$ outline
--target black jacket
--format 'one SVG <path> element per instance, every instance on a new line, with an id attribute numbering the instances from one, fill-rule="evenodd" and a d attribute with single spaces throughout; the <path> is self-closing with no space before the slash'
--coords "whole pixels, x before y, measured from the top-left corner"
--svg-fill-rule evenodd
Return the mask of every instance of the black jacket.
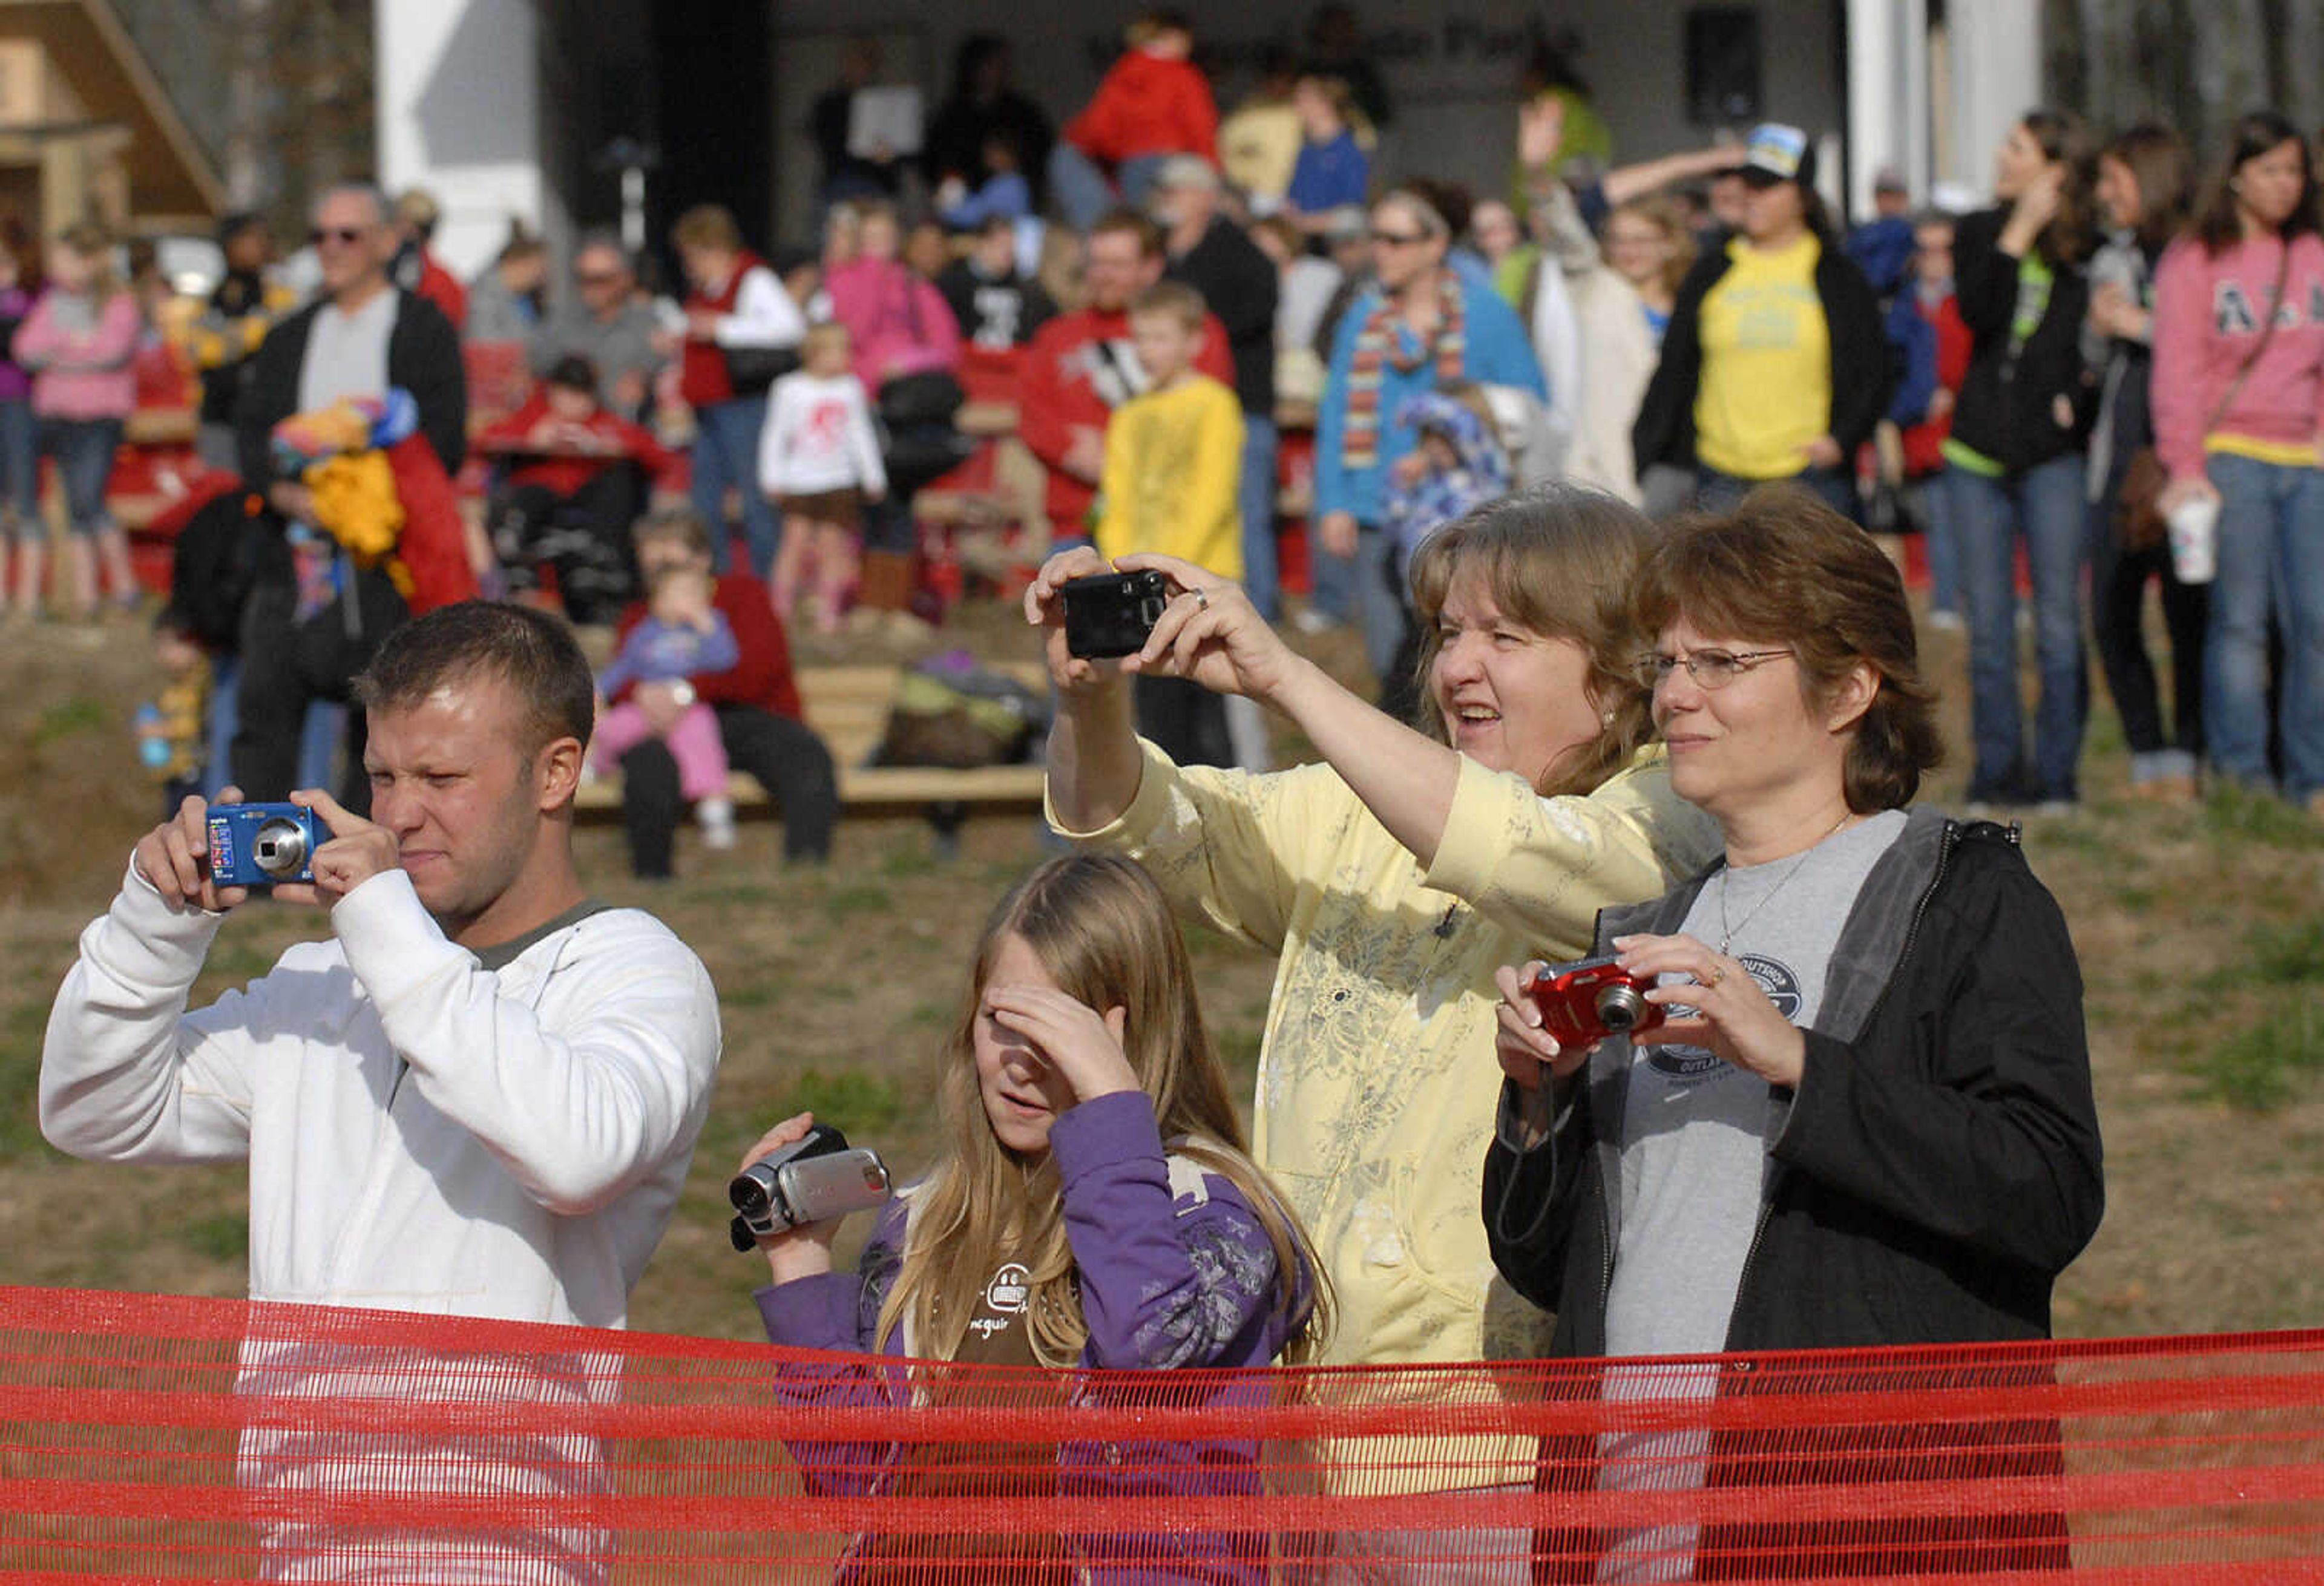
<path id="1" fill-rule="evenodd" d="M 1863 272 L 1832 239 L 1826 238 L 1814 269 L 1814 283 L 1827 322 L 1831 352 L 1831 410 L 1830 429 L 1845 459 L 1851 459 L 1885 414 L 1896 378 L 1895 355 L 1887 340 L 1877 300 Z M 1733 264 L 1724 246 L 1715 246 L 1698 262 L 1679 288 L 1655 371 L 1642 401 L 1633 431 L 1634 457 L 1639 473 L 1656 463 L 1691 468 L 1696 464 L 1693 411 L 1702 372 L 1701 309 L 1704 298 Z"/>
<path id="2" fill-rule="evenodd" d="M 410 291 L 397 289 L 399 304 L 388 351 L 388 382 L 410 392 L 417 406 L 420 430 L 449 474 L 456 474 L 466 459 L 467 401 L 465 371 L 457 333 L 438 307 Z M 276 481 L 270 443 L 272 426 L 297 411 L 301 368 L 313 323 L 323 304 L 317 302 L 289 317 L 272 329 L 254 355 L 235 416 L 239 462 L 245 484 L 262 493 Z"/>
<path id="3" fill-rule="evenodd" d="M 2030 1339 L 2048 1336 L 2052 1279 L 2092 1238 L 2102 1211 L 2101 1149 L 2084 1036 L 2079 970 L 2061 912 L 2024 862 L 2013 833 L 1985 822 L 1961 825 L 1923 808 L 1870 873 L 1839 940 L 1798 1091 L 1772 1090 L 1766 1132 L 1774 1168 L 1725 1340 L 1729 1351 Z M 1552 1088 L 1554 1131 L 1532 1150 L 1518 1150 L 1512 1088 L 1485 1167 L 1484 1210 L 1496 1266 L 1520 1293 L 1557 1314 L 1554 1355 L 1602 1355 L 1607 1294 L 1619 1236 L 1619 1132 L 1631 1055 L 1627 1043 L 1607 1042 L 1582 1072 Z M 1712 871 L 1663 899 L 1600 916 L 1598 951 L 1618 934 L 1675 932 Z"/>
<path id="4" fill-rule="evenodd" d="M 1274 330 L 1280 279 L 1274 264 L 1238 226 L 1216 217 L 1196 245 L 1168 262 L 1167 276 L 1197 289 L 1226 332 L 1234 369 L 1237 396 L 1244 412 L 1272 420 L 1274 409 Z"/>
<path id="5" fill-rule="evenodd" d="M 1966 217 L 1956 226 L 1954 254 L 1957 298 L 1963 320 L 1975 337 L 1971 359 L 1956 402 L 1950 438 L 2015 473 L 2085 448 L 2096 406 L 2097 386 L 2085 364 L 2080 336 L 2089 300 L 2087 275 L 2080 261 L 2056 265 L 2046 309 L 2024 344 L 2013 348 L 2012 325 L 2019 294 L 2019 258 L 2002 253 L 1997 245 L 2008 211 L 1996 207 Z M 2067 398 L 2070 420 L 2061 425 L 2055 410 L 2058 397 Z"/>

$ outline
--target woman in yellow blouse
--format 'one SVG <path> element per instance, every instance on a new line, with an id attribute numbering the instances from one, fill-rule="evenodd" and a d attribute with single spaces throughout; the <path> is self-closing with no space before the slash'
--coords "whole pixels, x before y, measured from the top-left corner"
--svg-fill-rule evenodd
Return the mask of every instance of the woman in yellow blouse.
<path id="1" fill-rule="evenodd" d="M 1600 907 L 1655 895 L 1716 853 L 1716 831 L 1673 793 L 1633 665 L 1646 643 L 1628 615 L 1628 590 L 1649 527 L 1636 511 L 1597 493 L 1552 486 L 1488 505 L 1432 536 L 1412 567 L 1430 735 L 1383 715 L 1287 649 L 1235 586 L 1176 558 L 1128 555 L 1112 566 L 1163 570 L 1177 590 L 1142 655 L 1119 664 L 1071 658 L 1065 646 L 1059 585 L 1108 566 L 1089 549 L 1054 557 L 1025 597 L 1028 620 L 1043 626 L 1061 708 L 1049 746 L 1049 819 L 1070 838 L 1137 857 L 1157 875 L 1178 912 L 1279 957 L 1259 1065 L 1255 1150 L 1307 1224 L 1335 1287 L 1340 1320 L 1328 1357 L 1333 1362 L 1452 1360 L 1536 1351 L 1529 1310 L 1496 1285 L 1476 1206 L 1476 1177 L 1491 1134 L 1495 969 L 1515 946 L 1550 959 L 1580 955 Z M 1289 716 L 1328 762 L 1264 775 L 1179 766 L 1132 734 L 1126 672 L 1174 675 L 1261 701 Z"/>

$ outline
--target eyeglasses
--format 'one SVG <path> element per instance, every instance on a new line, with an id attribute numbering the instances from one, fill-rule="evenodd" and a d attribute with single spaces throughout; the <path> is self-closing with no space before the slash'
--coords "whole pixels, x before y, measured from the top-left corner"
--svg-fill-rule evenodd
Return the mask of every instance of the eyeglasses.
<path id="1" fill-rule="evenodd" d="M 1653 653 L 1639 656 L 1634 666 L 1638 680 L 1649 688 L 1657 687 L 1670 678 L 1674 671 L 1683 666 L 1698 687 L 1706 691 L 1720 690 L 1767 659 L 1794 655 L 1789 649 L 1735 652 L 1716 649 L 1701 649 L 1684 656 Z"/>
<path id="2" fill-rule="evenodd" d="M 363 240 L 368 233 L 368 228 L 348 227 L 324 228 L 317 226 L 309 233 L 309 244 L 319 247 L 328 242 L 335 242 L 342 245 L 352 245 Z"/>
<path id="3" fill-rule="evenodd" d="M 617 272 L 575 272 L 574 281 L 582 287 L 595 287 L 617 285 L 622 281 L 622 275 Z"/>
<path id="4" fill-rule="evenodd" d="M 1407 246 L 1419 244 L 1429 240 L 1429 234 L 1425 232 L 1399 233 L 1374 229 L 1370 232 L 1370 239 L 1374 244 L 1394 246 Z"/>

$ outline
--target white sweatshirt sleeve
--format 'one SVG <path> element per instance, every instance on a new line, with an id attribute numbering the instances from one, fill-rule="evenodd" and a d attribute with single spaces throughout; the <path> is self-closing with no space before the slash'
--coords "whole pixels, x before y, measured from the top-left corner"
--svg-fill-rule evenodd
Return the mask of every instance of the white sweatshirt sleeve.
<path id="1" fill-rule="evenodd" d="M 797 346 L 805 337 L 807 323 L 772 271 L 762 265 L 749 269 L 737 291 L 734 311 L 719 318 L 714 339 L 722 347 L 781 347 Z"/>
<path id="2" fill-rule="evenodd" d="M 855 477 L 860 487 L 867 492 L 884 495 L 887 490 L 887 479 L 878 434 L 872 423 L 868 400 L 860 382 L 851 375 L 849 384 L 847 443 L 855 459 Z"/>
<path id="3" fill-rule="evenodd" d="M 561 1215 L 585 1215 L 610 1203 L 693 1144 L 706 1111 L 721 1046 L 716 996 L 703 965 L 674 936 L 652 921 L 624 914 L 594 929 L 586 921 L 554 973 L 586 988 L 585 1008 L 546 1029 L 530 1002 L 502 994 L 501 980 L 439 932 L 401 870 L 368 879 L 334 906 L 331 923 L 358 981 L 369 994 L 392 1046 L 433 1107 L 475 1137 L 541 1206 Z"/>
<path id="4" fill-rule="evenodd" d="M 216 1162 L 243 1159 L 249 1152 L 253 1070 L 276 996 L 263 979 L 195 1014 L 186 1013 L 187 998 L 225 916 L 171 908 L 133 863 L 113 906 L 82 932 L 79 956 L 60 988 L 48 1021 L 39 1079 L 39 1111 L 42 1134 L 57 1148 L 78 1157 L 103 1161 Z"/>

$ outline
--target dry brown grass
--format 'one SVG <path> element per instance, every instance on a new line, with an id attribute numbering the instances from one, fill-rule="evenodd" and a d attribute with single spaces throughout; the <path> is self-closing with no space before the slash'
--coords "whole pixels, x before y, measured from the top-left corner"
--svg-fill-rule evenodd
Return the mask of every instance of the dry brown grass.
<path id="1" fill-rule="evenodd" d="M 2324 1088 L 2316 1076 L 2324 995 L 2324 833 L 2269 807 L 2161 810 L 2121 799 L 2122 756 L 2101 703 L 2080 816 L 2034 825 L 2027 852 L 2063 905 L 2080 946 L 2108 1155 L 2109 1214 L 2097 1242 L 2061 1285 L 2058 1328 L 2069 1335 L 2236 1330 L 2314 1323 L 2324 1309 Z M 637 1294 L 632 1322 L 645 1330 L 751 1337 L 752 1264 L 726 1247 L 722 1185 L 738 1154 L 773 1117 L 811 1104 L 910 1170 L 927 1148 L 927 1050 L 955 1007 L 967 945 L 991 900 L 1040 853 L 1029 816 L 973 821 L 958 862 L 939 863 L 914 822 L 846 823 L 829 870 L 786 872 L 770 827 L 747 825 L 740 853 L 712 872 L 691 846 L 680 849 L 687 879 L 657 889 L 627 881 L 616 832 L 591 827 L 579 839 L 585 872 L 606 899 L 652 908 L 701 952 L 722 991 L 727 1044 L 715 1102 L 681 1210 Z M 0 631 L 0 741 L 16 746 L 0 772 L 0 1246 L 5 1282 L 232 1294 L 243 1288 L 244 1196 L 240 1168 L 143 1169 L 73 1164 L 40 1141 L 32 1111 L 41 1028 L 80 926 L 102 908 L 156 796 L 134 766 L 126 723 L 142 692 L 143 632 L 121 627 Z M 1194 942 L 1206 1006 L 1231 1058 L 1247 1081 L 1272 974 L 1269 962 L 1209 937 Z M 263 972 L 287 942 L 319 933 L 316 916 L 258 907 L 224 932 L 196 1000 Z M 970 642 L 989 651 L 1021 644 L 1021 633 L 987 612 L 966 625 Z M 1960 742 L 1960 649 L 1940 636 L 1933 668 L 1947 683 Z M 1958 773 L 1939 779 L 1933 797 L 1958 797 Z"/>

